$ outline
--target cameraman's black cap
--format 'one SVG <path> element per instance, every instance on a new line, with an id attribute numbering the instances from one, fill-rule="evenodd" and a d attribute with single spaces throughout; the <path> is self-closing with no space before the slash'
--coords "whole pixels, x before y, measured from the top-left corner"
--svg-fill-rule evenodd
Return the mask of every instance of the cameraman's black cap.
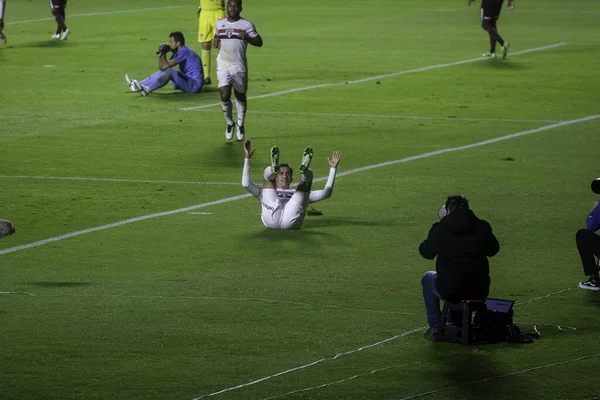
<path id="1" fill-rule="evenodd" d="M 596 179 L 592 181 L 591 186 L 592 191 L 597 194 L 600 194 L 600 178 L 596 178 Z"/>

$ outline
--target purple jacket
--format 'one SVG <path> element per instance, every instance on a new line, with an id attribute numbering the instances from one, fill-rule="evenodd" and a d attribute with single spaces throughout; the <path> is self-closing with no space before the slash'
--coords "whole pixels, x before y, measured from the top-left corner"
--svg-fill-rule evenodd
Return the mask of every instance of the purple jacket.
<path id="1" fill-rule="evenodd" d="M 600 200 L 590 212 L 586 220 L 586 230 L 593 232 L 594 232 L 600 229 Z"/>

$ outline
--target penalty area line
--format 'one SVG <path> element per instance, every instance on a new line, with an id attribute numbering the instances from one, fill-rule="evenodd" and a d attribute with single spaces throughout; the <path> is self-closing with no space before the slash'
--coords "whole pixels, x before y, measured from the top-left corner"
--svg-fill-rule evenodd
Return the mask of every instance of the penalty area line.
<path id="1" fill-rule="evenodd" d="M 404 75 L 413 73 L 429 71 L 430 70 L 477 62 L 486 61 L 486 58 L 480 57 L 448 63 L 433 65 L 415 69 L 401 71 L 369 77 L 357 80 L 333 83 L 328 83 L 297 88 L 271 93 L 248 97 L 248 99 L 258 99 L 288 94 L 296 92 L 305 91 L 322 88 L 334 87 L 343 85 L 363 83 L 375 80 Z M 566 45 L 566 41 L 565 42 L 534 48 L 524 50 L 510 53 L 512 56 L 551 49 Z M 193 111 L 222 105 L 219 103 L 206 104 L 201 106 L 180 108 L 181 111 Z"/>
<path id="2" fill-rule="evenodd" d="M 448 148 L 408 157 L 402 159 L 375 164 L 342 172 L 337 174 L 338 177 L 345 176 L 377 168 L 384 167 L 407 162 L 458 151 L 465 150 L 519 137 L 552 129 L 592 120 L 600 118 L 600 115 L 593 115 L 577 119 L 566 121 L 508 135 L 466 145 L 452 148 Z M 31 248 L 77 236 L 89 233 L 117 227 L 132 223 L 169 215 L 191 211 L 198 209 L 251 197 L 250 193 L 235 196 L 214 201 L 173 210 L 133 218 L 70 233 L 27 244 L 0 250 L 0 255 L 6 254 L 26 249 Z M 312 180 L 316 182 L 327 180 L 326 176 Z"/>

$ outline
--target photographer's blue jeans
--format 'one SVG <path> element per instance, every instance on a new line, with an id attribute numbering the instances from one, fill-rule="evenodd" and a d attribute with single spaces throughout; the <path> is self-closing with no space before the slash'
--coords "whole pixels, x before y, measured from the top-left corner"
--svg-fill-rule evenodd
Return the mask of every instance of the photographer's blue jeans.
<path id="1" fill-rule="evenodd" d="M 441 315 L 440 304 L 440 300 L 443 300 L 436 288 L 436 283 L 437 273 L 434 271 L 427 271 L 423 276 L 421 280 L 423 297 L 427 314 L 427 320 L 430 328 L 437 328 Z"/>

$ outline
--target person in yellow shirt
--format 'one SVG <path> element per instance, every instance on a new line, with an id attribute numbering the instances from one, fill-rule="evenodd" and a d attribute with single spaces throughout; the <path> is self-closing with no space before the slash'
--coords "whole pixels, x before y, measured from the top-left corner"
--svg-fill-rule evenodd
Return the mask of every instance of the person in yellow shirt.
<path id="1" fill-rule="evenodd" d="M 201 58 L 203 62 L 204 81 L 204 85 L 211 84 L 210 74 L 211 60 L 211 50 L 216 30 L 216 21 L 225 17 L 225 7 L 224 0 L 200 0 L 200 5 L 197 12 L 199 19 L 199 27 L 198 42 L 201 43 L 202 49 Z"/>

